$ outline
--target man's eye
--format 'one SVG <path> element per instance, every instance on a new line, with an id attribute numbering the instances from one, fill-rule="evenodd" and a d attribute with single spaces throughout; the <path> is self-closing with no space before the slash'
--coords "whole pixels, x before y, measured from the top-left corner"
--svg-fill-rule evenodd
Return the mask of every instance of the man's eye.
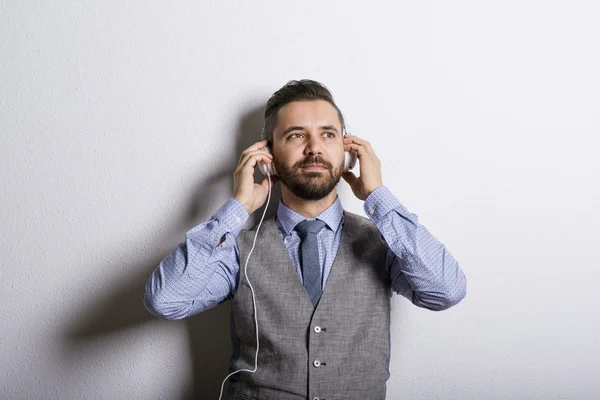
<path id="1" fill-rule="evenodd" d="M 293 133 L 291 134 L 287 137 L 292 138 L 302 135 L 298 133 Z"/>
<path id="2" fill-rule="evenodd" d="M 332 132 L 326 132 L 323 134 L 329 137 L 333 137 L 336 135 Z"/>

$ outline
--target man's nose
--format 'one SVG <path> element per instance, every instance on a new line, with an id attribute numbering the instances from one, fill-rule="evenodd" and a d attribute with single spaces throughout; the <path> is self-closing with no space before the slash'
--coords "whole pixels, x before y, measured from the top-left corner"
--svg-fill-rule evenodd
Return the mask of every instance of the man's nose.
<path id="1" fill-rule="evenodd" d="M 322 145 L 320 136 L 317 134 L 315 134 L 310 136 L 307 142 L 305 149 L 305 154 L 310 155 L 322 154 L 321 153 L 322 149 Z"/>

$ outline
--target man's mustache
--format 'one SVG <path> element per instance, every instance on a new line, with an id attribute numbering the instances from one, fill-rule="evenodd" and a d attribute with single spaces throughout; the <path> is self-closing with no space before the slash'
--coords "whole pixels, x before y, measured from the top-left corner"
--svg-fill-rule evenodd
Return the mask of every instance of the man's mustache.
<path id="1" fill-rule="evenodd" d="M 323 160 L 318 156 L 310 156 L 305 159 L 296 163 L 294 167 L 297 168 L 301 168 L 311 164 L 321 164 L 331 171 L 332 168 L 332 164 L 324 160 Z"/>

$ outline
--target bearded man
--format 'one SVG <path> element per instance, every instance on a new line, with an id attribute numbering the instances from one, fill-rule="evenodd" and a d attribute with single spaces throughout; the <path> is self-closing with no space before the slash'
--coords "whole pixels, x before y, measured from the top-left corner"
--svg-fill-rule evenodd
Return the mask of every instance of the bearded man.
<path id="1" fill-rule="evenodd" d="M 462 300 L 466 293 L 466 278 L 453 256 L 382 183 L 381 163 L 369 142 L 357 136 L 346 136 L 344 119 L 329 90 L 321 83 L 306 79 L 289 82 L 271 96 L 266 105 L 263 139 L 243 151 L 234 174 L 233 196 L 207 221 L 187 231 L 185 241 L 159 264 L 147 281 L 144 302 L 147 309 L 159 318 L 175 320 L 189 317 L 229 299 L 232 312 L 231 326 L 233 347 L 229 398 L 240 400 L 384 400 L 389 376 L 390 344 L 390 298 L 395 291 L 417 306 L 437 311 L 448 309 Z M 269 191 L 269 184 L 281 183 L 281 194 L 276 215 L 265 220 L 260 229 L 241 229 L 249 216 L 265 204 Z M 349 184 L 355 196 L 364 202 L 366 218 L 344 210 L 336 190 L 340 177 Z M 254 172 L 259 163 L 274 165 L 273 176 L 255 184 Z M 359 176 L 344 170 L 346 152 L 356 152 L 360 167 Z"/>

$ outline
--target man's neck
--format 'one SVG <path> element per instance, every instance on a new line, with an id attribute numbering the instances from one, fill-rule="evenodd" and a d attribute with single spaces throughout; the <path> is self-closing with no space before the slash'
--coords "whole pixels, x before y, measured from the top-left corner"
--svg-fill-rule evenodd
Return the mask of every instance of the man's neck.
<path id="1" fill-rule="evenodd" d="M 292 193 L 283 185 L 281 187 L 282 197 L 282 201 L 285 206 L 299 214 L 307 218 L 313 218 L 320 214 L 335 202 L 337 197 L 337 193 L 335 188 L 325 197 L 319 200 L 306 200 L 296 196 Z"/>

